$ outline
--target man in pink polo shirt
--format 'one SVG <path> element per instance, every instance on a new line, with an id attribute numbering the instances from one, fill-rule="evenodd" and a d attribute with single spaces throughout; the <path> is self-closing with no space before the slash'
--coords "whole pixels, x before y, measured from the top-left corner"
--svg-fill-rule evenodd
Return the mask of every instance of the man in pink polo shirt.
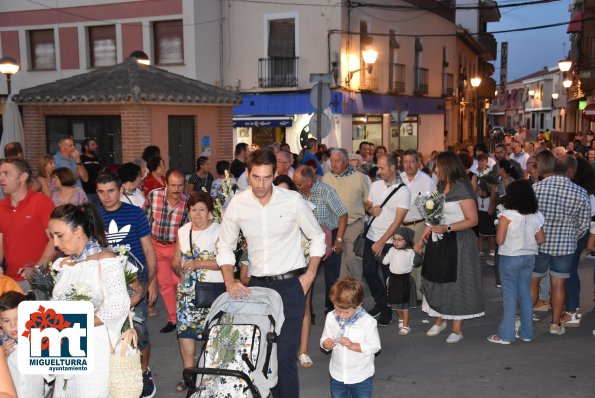
<path id="1" fill-rule="evenodd" d="M 21 272 L 24 267 L 42 264 L 46 264 L 54 258 L 55 252 L 53 242 L 49 239 L 48 222 L 55 205 L 47 196 L 29 189 L 29 184 L 32 178 L 32 171 L 27 162 L 21 159 L 12 158 L 4 161 L 0 166 L 0 187 L 6 197 L 0 201 L 0 263 L 5 259 L 6 267 L 5 271 L 0 268 L 0 272 L 16 280 L 25 291 L 29 290 L 28 284 L 24 279 Z"/>

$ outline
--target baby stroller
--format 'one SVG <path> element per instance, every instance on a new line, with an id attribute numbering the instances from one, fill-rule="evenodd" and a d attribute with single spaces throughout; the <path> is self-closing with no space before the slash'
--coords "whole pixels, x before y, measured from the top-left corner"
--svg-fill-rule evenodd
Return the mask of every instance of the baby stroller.
<path id="1" fill-rule="evenodd" d="M 275 290 L 259 287 L 251 287 L 251 295 L 242 300 L 232 300 L 228 293 L 223 293 L 214 301 L 207 318 L 203 334 L 204 344 L 196 367 L 183 369 L 183 378 L 189 389 L 186 398 L 222 398 L 249 397 L 254 398 L 269 397 L 270 389 L 277 384 L 277 366 L 276 341 L 284 320 L 282 299 Z"/>

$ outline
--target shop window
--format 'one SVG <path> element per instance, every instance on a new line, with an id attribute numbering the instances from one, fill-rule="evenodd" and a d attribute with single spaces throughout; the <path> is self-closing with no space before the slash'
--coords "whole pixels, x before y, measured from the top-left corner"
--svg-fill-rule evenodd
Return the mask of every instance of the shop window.
<path id="1" fill-rule="evenodd" d="M 77 149 L 82 152 L 81 143 L 86 138 L 91 138 L 95 139 L 98 145 L 98 155 L 104 165 L 115 164 L 121 164 L 122 158 L 121 119 L 119 115 L 111 116 L 50 116 L 46 117 L 46 133 L 47 153 L 54 154 L 57 149 L 57 143 L 60 137 L 64 135 L 69 135 L 73 137 Z"/>
<path id="2" fill-rule="evenodd" d="M 116 33 L 114 25 L 108 25 L 106 26 L 93 26 L 88 28 L 89 49 L 90 57 L 90 65 L 92 68 L 110 66 L 117 64 L 117 58 Z"/>
<path id="3" fill-rule="evenodd" d="M 418 149 L 418 115 L 409 115 L 399 124 L 391 115 L 391 127 L 390 148 L 391 150 L 400 149 L 406 150 L 407 149 Z"/>
<path id="4" fill-rule="evenodd" d="M 28 32 L 29 42 L 29 53 L 31 68 L 33 70 L 56 70 L 55 42 L 54 39 L 54 29 L 45 29 L 43 30 L 33 30 Z"/>
<path id="5" fill-rule="evenodd" d="M 382 145 L 382 115 L 353 115 L 352 134 L 352 151 L 354 152 L 358 151 L 360 143 L 364 141 L 373 143 L 377 146 Z"/>
<path id="6" fill-rule="evenodd" d="M 174 20 L 172 21 L 164 21 L 153 23 L 155 61 L 157 65 L 167 65 L 184 64 L 184 54 L 183 25 L 182 20 Z"/>

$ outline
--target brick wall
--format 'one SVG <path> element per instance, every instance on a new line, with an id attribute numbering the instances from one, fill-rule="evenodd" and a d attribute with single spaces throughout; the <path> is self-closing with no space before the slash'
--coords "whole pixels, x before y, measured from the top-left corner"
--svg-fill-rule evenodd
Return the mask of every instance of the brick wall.
<path id="1" fill-rule="evenodd" d="M 25 146 L 26 156 L 33 164 L 47 151 L 45 117 L 53 115 L 60 116 L 83 115 L 121 115 L 122 143 L 122 159 L 124 163 L 140 156 L 145 147 L 152 144 L 160 146 L 163 158 L 167 158 L 168 150 L 168 115 L 186 115 L 195 117 L 195 128 L 196 156 L 200 155 L 200 140 L 203 135 L 211 135 L 211 155 L 213 167 L 217 160 L 225 159 L 229 160 L 233 159 L 232 118 L 232 110 L 230 106 L 178 105 L 118 104 L 112 105 L 84 104 L 31 105 L 25 104 L 23 108 L 23 123 L 25 134 Z"/>

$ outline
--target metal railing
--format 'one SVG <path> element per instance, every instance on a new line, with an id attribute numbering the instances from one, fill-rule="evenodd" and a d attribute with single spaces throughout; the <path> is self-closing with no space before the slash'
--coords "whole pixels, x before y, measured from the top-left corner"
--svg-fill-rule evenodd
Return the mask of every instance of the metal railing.
<path id="1" fill-rule="evenodd" d="M 405 94 L 405 76 L 406 68 L 404 64 L 394 63 L 393 65 L 392 84 L 391 91 L 396 94 Z"/>
<path id="2" fill-rule="evenodd" d="M 378 81 L 377 68 L 372 68 L 372 72 L 368 72 L 365 68 L 361 70 L 361 78 L 359 90 L 366 90 L 370 91 L 374 90 L 378 90 Z"/>
<path id="3" fill-rule="evenodd" d="M 258 81 L 259 87 L 264 88 L 298 87 L 298 57 L 294 57 L 292 58 L 260 58 L 258 61 Z"/>
<path id="4" fill-rule="evenodd" d="M 454 95 L 454 75 L 450 73 L 443 73 L 443 91 L 444 89 L 443 95 L 446 96 L 450 97 Z"/>
<path id="5" fill-rule="evenodd" d="M 415 79 L 414 77 L 415 86 L 414 95 L 427 95 L 429 91 L 429 68 L 414 68 L 414 73 Z"/>

